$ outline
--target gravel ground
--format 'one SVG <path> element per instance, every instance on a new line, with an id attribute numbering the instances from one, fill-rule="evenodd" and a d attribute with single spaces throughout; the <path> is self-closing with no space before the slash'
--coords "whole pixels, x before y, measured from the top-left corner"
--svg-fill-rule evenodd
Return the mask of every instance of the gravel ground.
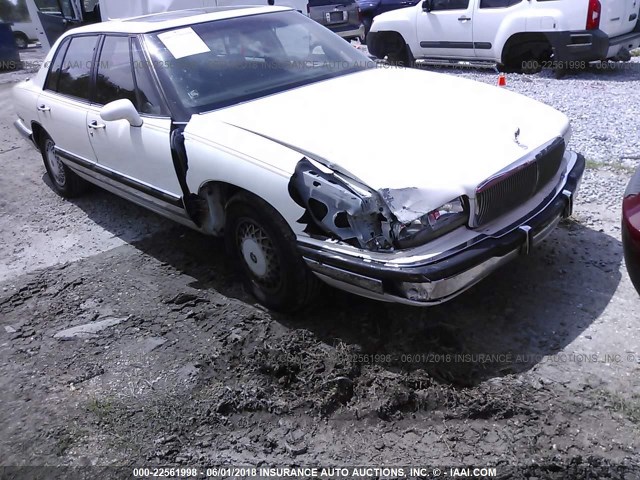
<path id="1" fill-rule="evenodd" d="M 548 71 L 533 76 L 507 75 L 508 88 L 558 107 L 573 119 L 573 147 L 590 159 L 573 219 L 564 222 L 529 256 L 517 260 L 450 303 L 426 310 L 376 303 L 328 289 L 323 303 L 297 316 L 274 315 L 257 305 L 243 290 L 224 258 L 222 242 L 207 239 L 97 189 L 72 202 L 61 200 L 49 189 L 40 156 L 15 133 L 8 87 L 26 72 L 0 73 L 0 130 L 4 140 L 0 161 L 0 465 L 148 465 L 214 466 L 226 464 L 255 466 L 400 464 L 497 466 L 499 478 L 613 478 L 640 479 L 640 335 L 637 324 L 640 301 L 627 276 L 622 256 L 619 224 L 621 195 L 639 154 L 635 96 L 640 78 L 637 62 L 613 69 L 581 72 L 556 81 Z M 437 70 L 491 83 L 498 78 L 492 71 Z M 0 471 L 0 478 L 31 478 L 24 470 Z M 33 61 L 43 58 L 38 50 L 23 52 Z"/>
<path id="2" fill-rule="evenodd" d="M 552 70 L 546 70 L 536 75 L 507 74 L 507 88 L 550 105 L 566 114 L 572 120 L 573 136 L 572 148 L 583 153 L 587 159 L 596 162 L 631 168 L 637 166 L 640 159 L 640 140 L 638 122 L 640 111 L 640 102 L 635 100 L 640 87 L 640 57 L 633 57 L 630 62 L 608 62 L 592 65 L 584 71 L 572 72 L 562 79 L 555 79 Z M 451 74 L 491 84 L 497 84 L 497 73 L 491 70 L 422 67 L 428 70 Z"/>

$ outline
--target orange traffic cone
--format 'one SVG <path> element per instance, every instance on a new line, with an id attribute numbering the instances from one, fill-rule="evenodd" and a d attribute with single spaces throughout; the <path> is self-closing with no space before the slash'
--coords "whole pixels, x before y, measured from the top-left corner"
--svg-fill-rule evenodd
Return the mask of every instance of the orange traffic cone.
<path id="1" fill-rule="evenodd" d="M 500 73 L 498 77 L 498 80 L 497 85 L 501 87 L 505 87 L 506 85 L 506 77 L 504 73 Z"/>

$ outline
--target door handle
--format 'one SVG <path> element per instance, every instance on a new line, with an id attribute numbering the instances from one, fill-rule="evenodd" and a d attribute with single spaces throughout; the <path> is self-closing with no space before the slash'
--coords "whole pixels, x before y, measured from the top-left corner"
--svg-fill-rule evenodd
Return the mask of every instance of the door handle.
<path id="1" fill-rule="evenodd" d="M 463 15 L 464 16 L 459 17 L 458 20 L 458 21 L 462 22 L 466 22 L 471 20 L 471 18 Z"/>
<path id="2" fill-rule="evenodd" d="M 42 104 L 37 107 L 38 112 L 39 111 L 44 112 L 49 112 L 51 110 L 50 107 L 49 107 L 44 104 Z"/>
<path id="3" fill-rule="evenodd" d="M 92 129 L 101 129 L 106 128 L 106 125 L 102 123 L 99 123 L 95 120 L 88 124 L 88 127 Z"/>

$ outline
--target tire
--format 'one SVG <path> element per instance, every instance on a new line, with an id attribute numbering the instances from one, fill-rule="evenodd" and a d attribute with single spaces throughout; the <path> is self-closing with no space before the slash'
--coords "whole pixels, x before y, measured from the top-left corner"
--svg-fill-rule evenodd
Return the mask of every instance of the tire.
<path id="1" fill-rule="evenodd" d="M 54 153 L 55 143 L 48 134 L 43 133 L 40 143 L 40 149 L 48 176 L 56 193 L 65 198 L 71 198 L 79 196 L 86 188 L 86 182 L 65 165 L 62 162 Z"/>
<path id="2" fill-rule="evenodd" d="M 562 67 L 557 67 L 553 70 L 553 74 L 554 78 L 558 80 L 563 78 L 566 77 L 569 72 L 568 68 Z"/>
<path id="3" fill-rule="evenodd" d="M 226 209 L 225 241 L 227 250 L 233 261 L 239 268 L 244 285 L 260 303 L 276 311 L 290 312 L 298 310 L 309 304 L 317 292 L 319 281 L 308 268 L 298 253 L 294 234 L 279 213 L 260 198 L 246 192 L 240 192 L 231 198 Z"/>
<path id="4" fill-rule="evenodd" d="M 381 58 L 386 57 L 389 63 L 394 65 L 407 67 L 412 66 L 411 64 L 413 59 L 405 42 L 403 37 L 399 33 L 389 32 L 378 40 L 382 42 L 380 50 L 382 54 Z"/>
<path id="5" fill-rule="evenodd" d="M 622 239 L 625 262 L 629 276 L 636 290 L 640 295 L 640 251 L 638 251 L 637 246 L 633 241 L 627 227 L 623 221 L 622 228 Z"/>
<path id="6" fill-rule="evenodd" d="M 520 43 L 512 43 L 509 47 L 506 55 L 504 68 L 506 72 L 515 73 L 532 74 L 539 73 L 542 69 L 542 62 L 550 58 L 551 52 L 551 48 L 545 43 L 538 41 L 527 41 Z"/>
<path id="7" fill-rule="evenodd" d="M 28 47 L 29 41 L 27 37 L 24 33 L 20 32 L 14 33 L 14 37 L 16 46 L 20 49 L 25 49 Z"/>

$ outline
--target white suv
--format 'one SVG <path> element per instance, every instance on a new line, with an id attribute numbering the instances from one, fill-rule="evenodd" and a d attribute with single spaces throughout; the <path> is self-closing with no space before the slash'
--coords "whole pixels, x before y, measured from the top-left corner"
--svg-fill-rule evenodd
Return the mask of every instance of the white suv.
<path id="1" fill-rule="evenodd" d="M 640 25 L 637 21 L 640 0 L 424 0 L 413 7 L 387 12 L 376 17 L 367 38 L 368 51 L 376 57 L 405 62 L 450 59 L 478 62 L 492 62 L 509 68 L 526 69 L 547 64 L 558 70 L 591 61 L 611 59 L 629 60 L 629 50 L 640 46 Z"/>

